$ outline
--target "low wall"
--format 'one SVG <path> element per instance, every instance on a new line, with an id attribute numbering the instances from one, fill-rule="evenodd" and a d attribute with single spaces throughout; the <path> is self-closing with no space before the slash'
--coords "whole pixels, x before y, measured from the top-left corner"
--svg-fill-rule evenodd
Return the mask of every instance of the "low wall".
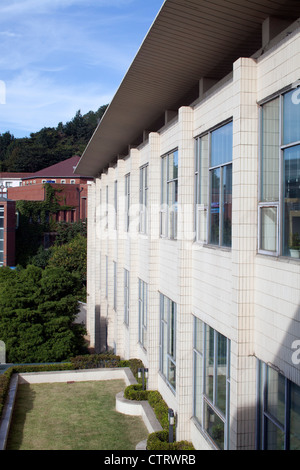
<path id="1" fill-rule="evenodd" d="M 18 374 L 19 378 L 18 383 L 21 384 L 27 383 L 31 384 L 44 383 L 58 383 L 86 381 L 111 380 L 116 380 L 121 379 L 125 380 L 126 386 L 137 383 L 129 368 L 104 368 L 102 369 L 73 370 L 38 372 L 30 372 Z"/>
<path id="2" fill-rule="evenodd" d="M 0 450 L 5 450 L 8 435 L 18 386 L 19 384 L 56 383 L 114 380 L 123 379 L 127 386 L 137 383 L 134 376 L 129 368 L 105 368 L 103 369 L 73 370 L 67 371 L 27 372 L 28 373 L 13 374 L 10 384 L 10 387 L 0 423 Z M 131 415 L 141 416 L 146 426 L 149 433 L 157 431 L 162 429 L 151 407 L 148 402 L 143 402 L 133 401 L 125 399 L 122 392 L 116 395 L 116 410 L 121 413 Z M 145 443 L 144 441 L 137 446 L 137 450 L 145 449 Z"/>

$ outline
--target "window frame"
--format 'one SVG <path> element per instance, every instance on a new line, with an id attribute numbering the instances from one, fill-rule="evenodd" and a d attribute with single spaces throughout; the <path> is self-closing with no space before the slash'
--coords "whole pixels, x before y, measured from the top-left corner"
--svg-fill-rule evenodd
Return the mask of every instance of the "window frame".
<path id="1" fill-rule="evenodd" d="M 292 259 L 297 261 L 297 258 L 292 258 L 284 253 L 284 249 L 283 245 L 284 239 L 283 233 L 284 229 L 284 182 L 283 178 L 284 174 L 284 151 L 287 149 L 300 146 L 300 141 L 294 141 L 285 145 L 283 140 L 284 132 L 284 96 L 290 92 L 299 88 L 299 85 L 296 86 L 290 85 L 258 102 L 259 110 L 259 173 L 258 196 L 258 212 L 257 216 L 258 220 L 258 229 L 257 233 L 258 241 L 258 253 L 261 254 L 276 257 L 284 257 L 288 259 Z M 279 130 L 278 149 L 278 190 L 278 201 L 275 200 L 266 202 L 262 200 L 263 170 L 262 172 L 263 160 L 263 107 L 267 104 L 277 99 L 279 100 L 279 121 L 278 126 Z M 276 247 L 276 251 L 269 250 L 262 248 L 261 237 L 262 232 L 261 209 L 267 207 L 272 208 L 276 208 L 277 214 L 275 231 L 277 239 Z"/>
<path id="2" fill-rule="evenodd" d="M 138 298 L 139 306 L 139 342 L 142 347 L 147 351 L 147 332 L 148 310 L 148 284 L 141 279 L 139 279 L 139 300 Z"/>
<path id="3" fill-rule="evenodd" d="M 230 385 L 231 379 L 230 375 L 231 351 L 231 340 L 214 329 L 197 317 L 193 315 L 193 418 L 203 433 L 209 440 L 215 448 L 219 449 L 219 447 L 205 428 L 205 419 L 206 407 L 209 407 L 224 424 L 224 449 L 228 451 L 230 440 Z M 217 366 L 217 352 L 219 341 L 219 335 L 226 339 L 226 388 L 225 413 L 216 405 L 216 388 L 218 383 Z M 213 349 L 213 397 L 211 398 L 206 394 L 207 360 L 207 336 L 209 333 L 209 327 L 212 331 L 214 340 Z M 202 351 L 197 349 L 197 321 L 202 324 L 201 336 L 202 335 L 201 341 Z M 200 377 L 198 376 L 196 368 L 199 360 L 201 361 Z M 200 406 L 200 419 L 195 413 Z M 200 392 L 195 388 L 200 386 Z M 197 383 L 200 378 L 200 385 Z"/>
<path id="4" fill-rule="evenodd" d="M 117 308 L 117 262 L 115 261 L 113 261 L 113 279 L 114 283 L 113 298 L 113 308 L 116 312 Z"/>
<path id="5" fill-rule="evenodd" d="M 178 205 L 179 183 L 179 154 L 178 147 L 161 156 L 161 197 L 160 220 L 160 237 L 165 238 L 171 240 L 177 240 L 178 224 Z M 175 154 L 177 155 L 177 177 L 170 178 L 169 171 L 169 159 L 172 155 L 173 159 Z M 169 194 L 169 187 L 174 184 L 175 189 L 177 185 L 177 194 L 175 190 L 175 201 L 172 201 L 172 205 L 170 205 Z M 172 226 L 170 220 L 172 214 Z M 166 168 L 166 172 L 164 172 L 164 167 Z M 163 198 L 166 197 L 166 200 Z"/>
<path id="6" fill-rule="evenodd" d="M 129 305 L 130 297 L 130 273 L 125 267 L 124 269 L 124 322 L 127 327 L 129 326 L 129 309 L 130 303 Z"/>
<path id="7" fill-rule="evenodd" d="M 139 233 L 146 235 L 148 230 L 148 193 L 149 185 L 148 187 L 149 175 L 149 165 L 148 163 L 140 167 L 140 171 L 139 202 L 140 206 L 139 211 Z"/>
<path id="8" fill-rule="evenodd" d="M 223 218 L 221 212 L 223 213 L 223 203 L 224 199 L 223 180 L 224 168 L 231 166 L 231 170 L 233 167 L 233 154 L 230 161 L 216 165 L 211 165 L 212 149 L 212 134 L 226 125 L 233 124 L 233 119 L 231 117 L 206 131 L 195 137 L 195 152 L 194 175 L 194 223 L 195 241 L 204 245 L 210 245 L 219 248 L 231 249 L 232 245 L 232 231 L 230 238 L 230 245 L 223 244 Z M 219 226 L 218 230 L 219 242 L 218 244 L 211 242 L 211 232 L 212 178 L 212 172 L 217 169 L 220 169 L 219 210 Z M 207 171 L 203 178 L 207 178 L 207 182 L 206 201 L 200 202 L 202 172 L 201 155 L 201 140 L 206 137 L 208 138 L 207 147 L 207 159 L 204 171 Z M 200 220 L 200 214 L 204 214 L 206 227 L 202 228 Z M 231 186 L 231 195 L 232 193 L 232 184 Z M 204 234 L 201 238 L 200 234 Z"/>
<path id="9" fill-rule="evenodd" d="M 130 220 L 130 173 L 127 173 L 125 176 L 125 227 L 124 227 L 126 232 L 129 232 Z"/>
<path id="10" fill-rule="evenodd" d="M 114 182 L 114 230 L 117 230 L 118 228 L 118 182 L 116 179 Z"/>
<path id="11" fill-rule="evenodd" d="M 290 418 L 291 404 L 291 394 L 293 385 L 299 388 L 299 386 L 291 381 L 277 370 L 257 358 L 257 412 L 256 435 L 256 450 L 268 450 L 268 424 L 271 423 L 277 429 L 283 433 L 284 437 L 283 442 L 284 446 L 284 450 L 290 450 L 291 439 L 291 422 Z M 276 373 L 284 379 L 284 414 L 283 412 L 284 422 L 280 422 L 268 408 L 268 391 L 271 386 L 268 380 L 268 375 L 269 369 Z"/>
<path id="12" fill-rule="evenodd" d="M 160 337 L 159 348 L 160 352 L 159 359 L 159 369 L 161 374 L 169 387 L 174 394 L 176 393 L 176 350 L 177 336 L 176 332 L 177 320 L 177 304 L 166 296 L 160 293 Z M 174 379 L 172 382 L 170 371 L 173 366 L 173 371 Z M 171 343 L 174 350 L 173 355 L 170 351 Z M 174 316 L 171 318 L 172 311 Z"/>

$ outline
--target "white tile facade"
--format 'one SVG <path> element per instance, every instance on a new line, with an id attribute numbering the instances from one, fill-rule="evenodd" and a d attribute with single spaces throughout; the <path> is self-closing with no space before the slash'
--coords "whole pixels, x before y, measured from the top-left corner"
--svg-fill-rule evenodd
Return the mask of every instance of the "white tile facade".
<path id="1" fill-rule="evenodd" d="M 257 359 L 274 366 L 287 378 L 300 386 L 300 368 L 292 363 L 292 342 L 300 338 L 300 261 L 258 254 L 259 112 L 257 102 L 300 79 L 300 31 L 298 30 L 258 59 L 241 58 L 233 64 L 233 74 L 195 104 L 179 109 L 178 116 L 158 132 L 150 133 L 147 141 L 135 149 L 131 149 L 125 159 L 121 159 L 105 173 L 101 174 L 89 189 L 88 238 L 88 329 L 92 345 L 98 350 L 108 347 L 124 358 L 139 357 L 149 369 L 149 388 L 159 390 L 168 404 L 178 415 L 177 439 L 191 439 L 197 449 L 212 449 L 211 443 L 193 420 L 193 316 L 197 317 L 231 341 L 230 366 L 231 370 L 230 399 L 230 449 L 255 449 L 256 381 Z M 233 123 L 232 243 L 232 249 L 202 245 L 194 241 L 194 186 L 195 138 L 232 117 Z M 178 198 L 178 240 L 160 238 L 159 214 L 161 195 L 161 156 L 177 148 L 179 153 Z M 176 394 L 171 390 L 159 370 L 160 316 L 160 293 L 177 303 L 176 354 Z M 148 231 L 146 235 L 138 233 L 139 215 L 139 168 L 148 163 Z M 148 284 L 147 344 L 145 349 L 138 343 L 139 312 L 138 299 L 138 278 Z M 113 217 L 108 217 L 108 230 L 105 226 L 106 185 L 108 187 L 108 207 L 113 208 L 115 180 L 118 188 L 118 230 L 113 229 Z M 124 325 L 124 269 L 128 269 L 130 276 L 129 325 Z M 130 227 L 128 232 L 124 231 L 125 207 L 125 176 L 130 172 Z M 117 263 L 117 309 L 113 308 L 114 286 L 113 262 Z"/>

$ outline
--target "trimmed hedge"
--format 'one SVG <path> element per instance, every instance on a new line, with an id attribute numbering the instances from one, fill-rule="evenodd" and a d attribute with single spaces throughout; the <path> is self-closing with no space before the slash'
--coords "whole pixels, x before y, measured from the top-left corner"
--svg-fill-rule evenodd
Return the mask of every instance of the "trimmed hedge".
<path id="1" fill-rule="evenodd" d="M 125 399 L 141 401 L 147 399 L 155 414 L 163 429 L 164 430 L 152 433 L 148 436 L 147 443 L 147 450 L 194 450 L 193 444 L 187 441 L 176 441 L 172 443 L 168 443 L 169 434 L 168 406 L 158 391 L 153 390 L 142 390 L 142 385 L 138 384 L 127 386 L 124 392 Z"/>
<path id="2" fill-rule="evenodd" d="M 165 430 L 152 433 L 148 436 L 147 445 L 147 450 L 195 450 L 193 444 L 187 441 L 176 441 L 172 443 L 168 442 L 169 435 L 168 431 Z"/>
<path id="3" fill-rule="evenodd" d="M 69 359 L 74 369 L 85 369 L 104 368 L 125 367 L 129 367 L 135 377 L 137 377 L 138 369 L 144 366 L 141 360 L 137 359 L 121 360 L 120 356 L 109 353 L 103 353 L 101 354 L 82 355 Z"/>

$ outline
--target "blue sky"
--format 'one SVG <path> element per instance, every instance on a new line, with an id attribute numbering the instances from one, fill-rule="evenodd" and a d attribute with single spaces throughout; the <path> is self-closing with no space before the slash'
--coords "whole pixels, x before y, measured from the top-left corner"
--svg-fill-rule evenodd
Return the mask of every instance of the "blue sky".
<path id="1" fill-rule="evenodd" d="M 162 0 L 0 0 L 0 134 L 9 131 L 16 137 L 24 137 L 45 127 L 56 127 L 59 122 L 66 122 L 72 119 L 78 109 L 83 114 L 91 110 L 95 111 L 102 105 L 110 102 L 164 1 Z"/>

